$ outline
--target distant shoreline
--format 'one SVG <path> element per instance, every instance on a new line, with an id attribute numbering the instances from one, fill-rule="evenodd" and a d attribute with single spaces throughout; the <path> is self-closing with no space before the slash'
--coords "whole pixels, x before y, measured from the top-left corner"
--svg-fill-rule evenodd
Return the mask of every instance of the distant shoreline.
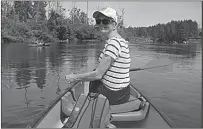
<path id="1" fill-rule="evenodd" d="M 167 41 L 160 42 L 158 41 L 153 41 L 148 38 L 139 37 L 135 37 L 135 38 L 129 40 L 130 43 L 140 44 L 151 43 L 149 44 L 158 43 L 167 43 L 174 44 L 175 42 L 175 41 L 172 42 L 171 40 L 171 42 Z M 61 43 L 70 43 L 70 44 L 74 42 L 79 42 L 79 41 L 83 42 L 87 42 L 102 41 L 101 39 L 79 39 L 75 38 L 71 40 L 66 39 L 68 40 L 60 40 L 58 39 L 54 41 L 50 41 L 52 42 Z M 6 41 L 1 42 L 4 43 L 25 43 L 30 44 L 34 43 L 32 41 L 28 39 L 22 40 L 23 39 L 19 40 L 20 39 L 16 37 L 12 37 L 12 39 L 6 39 L 8 40 Z M 188 45 L 188 43 L 199 42 L 201 41 L 201 37 L 197 37 L 199 38 L 191 38 L 186 41 L 187 43 Z M 183 44 L 183 42 L 177 42 L 175 43 L 179 44 Z M 3 38 L 0 40 L 6 40 L 5 38 L 3 39 Z M 51 43 L 49 42 L 44 42 L 47 43 Z M 13 40 L 14 39 L 16 40 Z"/>

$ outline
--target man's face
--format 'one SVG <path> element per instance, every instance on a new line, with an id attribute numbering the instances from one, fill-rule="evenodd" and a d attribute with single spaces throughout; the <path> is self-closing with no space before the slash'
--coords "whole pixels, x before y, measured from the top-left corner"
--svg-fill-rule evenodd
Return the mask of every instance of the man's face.
<path id="1" fill-rule="evenodd" d="M 108 35 L 114 30 L 115 26 L 115 25 L 112 19 L 110 19 L 110 18 L 103 15 L 101 15 L 97 18 L 96 19 L 96 23 L 100 31 L 101 32 L 105 35 L 107 36 Z"/>

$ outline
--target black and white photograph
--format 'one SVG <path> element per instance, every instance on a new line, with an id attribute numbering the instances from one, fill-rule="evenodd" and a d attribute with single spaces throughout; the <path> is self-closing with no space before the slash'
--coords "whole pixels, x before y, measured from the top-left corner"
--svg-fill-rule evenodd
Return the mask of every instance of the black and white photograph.
<path id="1" fill-rule="evenodd" d="M 1 3 L 1 127 L 4 128 L 201 128 L 202 124 L 202 44 L 202 2 L 192 1 L 188 2 L 164 1 L 88 1 L 8 1 L 3 0 Z"/>

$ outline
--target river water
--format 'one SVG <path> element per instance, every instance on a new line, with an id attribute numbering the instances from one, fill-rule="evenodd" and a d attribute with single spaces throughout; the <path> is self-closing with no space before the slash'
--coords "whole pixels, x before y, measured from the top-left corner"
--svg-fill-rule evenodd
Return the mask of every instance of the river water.
<path id="1" fill-rule="evenodd" d="M 58 44 L 54 43 L 47 47 L 29 47 L 25 44 L 19 43 L 2 44 L 1 72 L 2 104 L 2 127 L 25 127 L 28 121 L 34 119 L 32 118 L 53 100 L 57 97 L 61 90 L 62 90 L 68 86 L 64 79 L 65 75 L 73 72 L 80 73 L 93 70 L 98 62 L 98 57 L 104 46 L 104 44 L 99 42 L 79 42 L 81 43 L 65 44 Z M 142 93 L 147 96 L 159 111 L 166 116 L 178 127 L 184 128 L 187 127 L 201 127 L 201 117 L 201 68 L 202 52 L 200 43 L 176 45 L 152 44 L 139 43 L 141 44 L 130 43 L 131 63 L 131 68 L 142 67 L 150 61 L 155 60 L 159 57 L 169 59 L 173 64 L 173 71 L 168 73 L 150 72 L 147 71 L 131 72 L 131 80 L 134 86 Z"/>

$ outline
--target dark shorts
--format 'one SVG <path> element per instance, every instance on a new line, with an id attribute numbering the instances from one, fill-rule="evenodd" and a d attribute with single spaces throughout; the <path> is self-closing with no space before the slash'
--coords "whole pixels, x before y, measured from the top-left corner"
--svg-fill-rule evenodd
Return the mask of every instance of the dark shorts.
<path id="1" fill-rule="evenodd" d="M 91 81 L 89 85 L 89 92 L 98 93 L 102 94 L 102 95 L 106 96 L 109 101 L 110 105 L 116 105 L 120 104 L 125 103 L 129 100 L 130 96 L 130 86 L 128 86 L 124 88 L 120 89 L 122 90 L 115 91 L 111 90 L 104 85 L 100 80 L 95 80 L 97 81 Z"/>

